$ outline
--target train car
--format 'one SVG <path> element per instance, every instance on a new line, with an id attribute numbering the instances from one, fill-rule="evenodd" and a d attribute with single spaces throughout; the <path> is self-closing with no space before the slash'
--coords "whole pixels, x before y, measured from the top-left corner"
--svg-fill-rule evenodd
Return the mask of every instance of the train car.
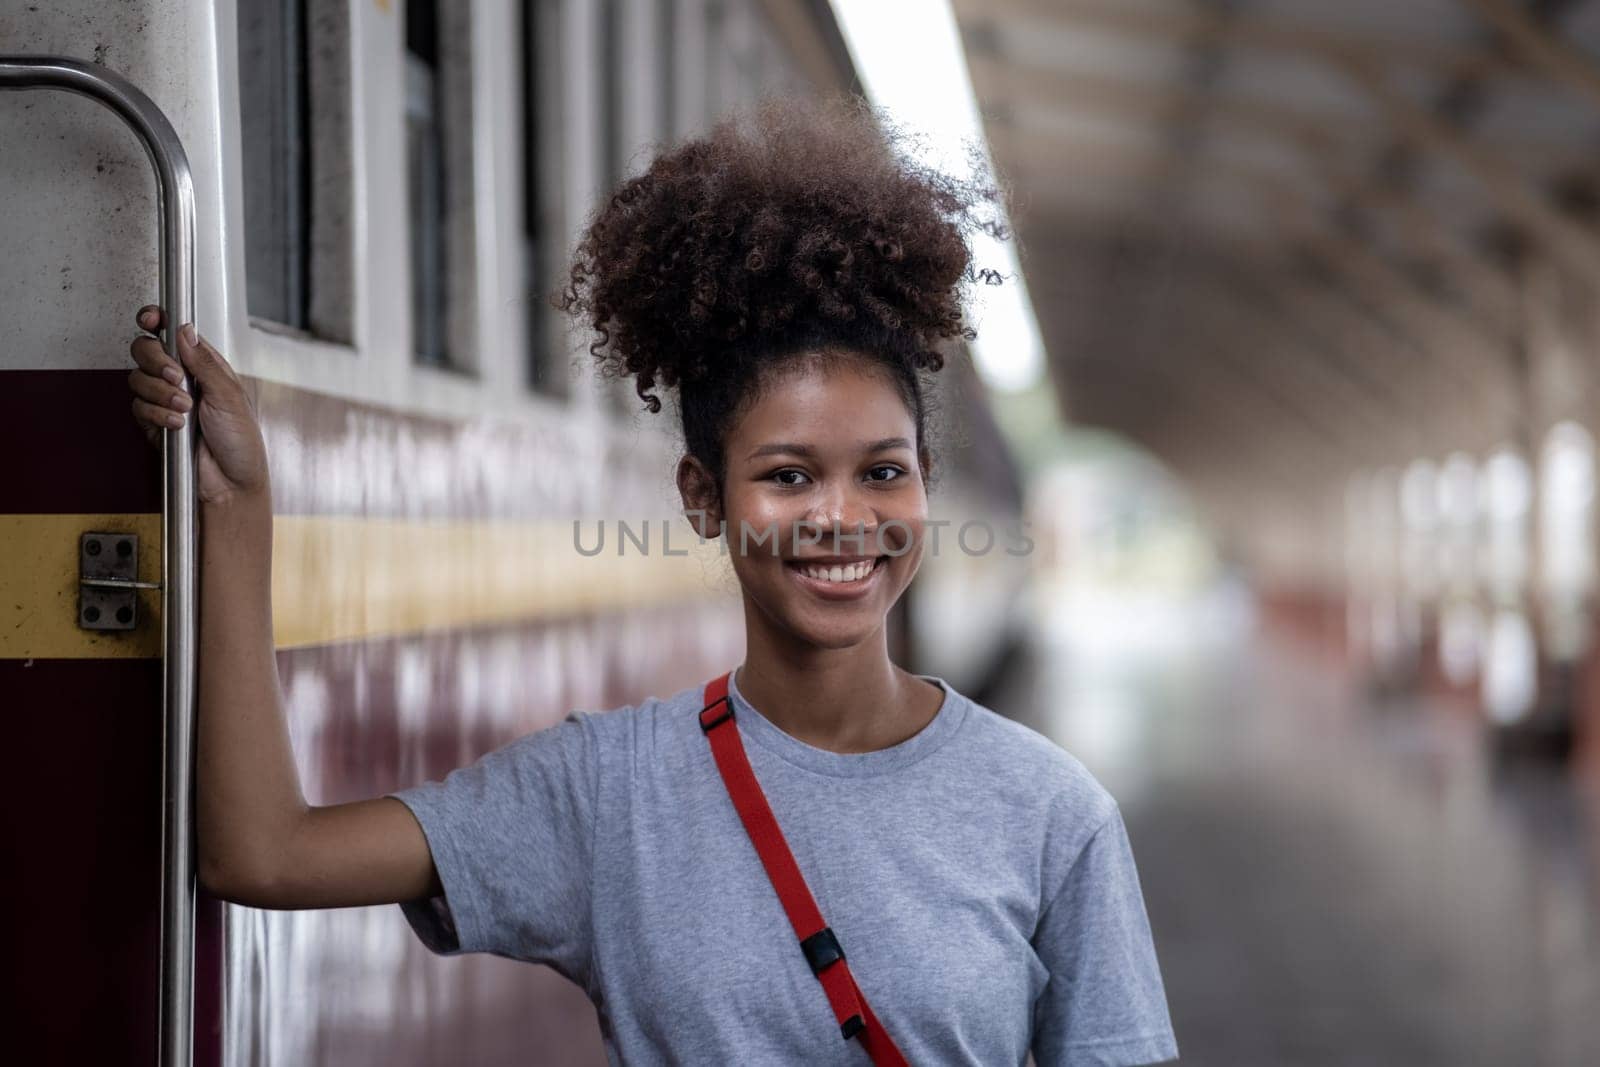
<path id="1" fill-rule="evenodd" d="M 596 380 L 581 336 L 545 302 L 591 207 L 659 141 L 689 135 L 758 95 L 858 88 L 849 52 L 826 4 L 812 0 L 169 0 L 8 2 L 0 10 L 0 57 L 66 56 L 127 79 L 170 119 L 193 173 L 195 320 L 254 390 L 271 457 L 274 511 L 273 621 L 281 682 L 300 775 L 311 803 L 351 801 L 436 777 L 575 708 L 613 708 L 706 679 L 740 661 L 744 632 L 735 581 L 710 546 L 695 545 L 673 497 L 673 418 L 645 414 L 628 386 Z M 135 309 L 158 299 L 161 217 L 150 162 L 120 116 L 77 94 L 0 91 L 0 431 L 8 468 L 0 495 L 0 694 L 16 738 L 4 837 L 13 850 L 6 1031 L 18 1063 L 187 1063 L 183 1041 L 158 1040 L 158 1018 L 184 1018 L 195 1063 L 246 1065 L 604 1063 L 594 1011 L 580 990 L 553 972 L 488 956 L 435 958 L 412 936 L 397 907 L 274 913 L 198 898 L 193 927 L 193 992 L 160 981 L 176 967 L 161 922 L 163 785 L 162 462 L 129 417 L 126 376 Z M 975 691 L 998 659 L 1025 572 L 1018 558 L 998 552 L 932 557 L 891 620 L 900 662 Z M 967 359 L 941 376 L 941 408 L 957 431 L 945 452 L 935 515 L 1006 520 L 1022 514 L 1018 475 Z M 615 524 L 626 521 L 654 550 L 623 553 Z M 610 523 L 606 552 L 577 555 L 575 533 L 588 544 Z M 667 536 L 691 549 L 681 557 L 660 551 Z"/>

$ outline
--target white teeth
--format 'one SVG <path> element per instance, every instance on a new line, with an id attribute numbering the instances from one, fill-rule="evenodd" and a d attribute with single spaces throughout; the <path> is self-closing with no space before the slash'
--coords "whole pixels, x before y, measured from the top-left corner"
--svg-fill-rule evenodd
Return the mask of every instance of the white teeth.
<path id="1" fill-rule="evenodd" d="M 829 567 L 809 566 L 801 568 L 802 573 L 809 577 L 830 582 L 850 582 L 863 579 L 870 573 L 875 565 L 875 559 L 847 565 L 836 565 Z"/>

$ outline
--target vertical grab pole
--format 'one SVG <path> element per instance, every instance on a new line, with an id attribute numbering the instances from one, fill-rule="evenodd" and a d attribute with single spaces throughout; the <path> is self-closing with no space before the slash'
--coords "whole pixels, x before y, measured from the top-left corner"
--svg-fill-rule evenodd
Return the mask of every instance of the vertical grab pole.
<path id="1" fill-rule="evenodd" d="M 159 1067 L 190 1067 L 192 1059 L 192 1016 L 195 886 L 193 786 L 197 650 L 197 566 L 195 508 L 195 420 L 190 417 L 182 428 L 164 432 L 162 591 L 163 607 L 163 723 L 160 1008 L 158 1043 Z M 112 109 L 138 136 L 154 168 L 161 213 L 160 301 L 166 315 L 165 351 L 178 361 L 178 326 L 195 320 L 195 212 L 192 176 L 183 146 L 168 119 L 145 94 L 108 68 L 66 57 L 0 55 L 0 89 L 56 89 L 84 95 Z M 193 391 L 186 374 L 184 388 Z"/>

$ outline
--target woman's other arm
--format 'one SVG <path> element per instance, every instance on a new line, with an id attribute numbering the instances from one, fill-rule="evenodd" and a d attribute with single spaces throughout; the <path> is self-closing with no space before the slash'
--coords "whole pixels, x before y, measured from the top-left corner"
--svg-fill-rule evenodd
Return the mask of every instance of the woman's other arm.
<path id="1" fill-rule="evenodd" d="M 406 805 L 390 796 L 315 808 L 305 802 L 291 747 L 276 670 L 271 613 L 272 512 L 265 448 L 249 394 L 222 355 L 185 325 L 179 336 L 180 354 L 196 385 L 197 407 L 181 389 L 181 376 L 155 336 L 141 336 L 130 346 L 137 368 L 130 374 L 134 415 L 152 438 L 164 426 L 180 425 L 192 408 L 200 429 L 197 457 L 201 569 L 196 788 L 199 878 L 208 892 L 237 903 L 281 910 L 395 903 L 439 894 L 440 884 L 424 833 Z M 139 312 L 139 325 L 150 332 L 162 328 L 160 309 L 148 306 Z"/>

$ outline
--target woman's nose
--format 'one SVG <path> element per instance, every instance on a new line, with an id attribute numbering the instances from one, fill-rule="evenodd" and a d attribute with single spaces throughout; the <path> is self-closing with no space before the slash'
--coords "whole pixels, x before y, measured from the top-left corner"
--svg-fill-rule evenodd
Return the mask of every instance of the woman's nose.
<path id="1" fill-rule="evenodd" d="M 873 528 L 875 516 L 870 506 L 857 495 L 845 489 L 824 490 L 811 504 L 806 515 L 806 524 L 816 534 L 830 536 L 836 533 L 842 537 L 846 535 L 858 535 Z M 841 548 L 841 552 L 851 546 L 847 543 Z"/>

